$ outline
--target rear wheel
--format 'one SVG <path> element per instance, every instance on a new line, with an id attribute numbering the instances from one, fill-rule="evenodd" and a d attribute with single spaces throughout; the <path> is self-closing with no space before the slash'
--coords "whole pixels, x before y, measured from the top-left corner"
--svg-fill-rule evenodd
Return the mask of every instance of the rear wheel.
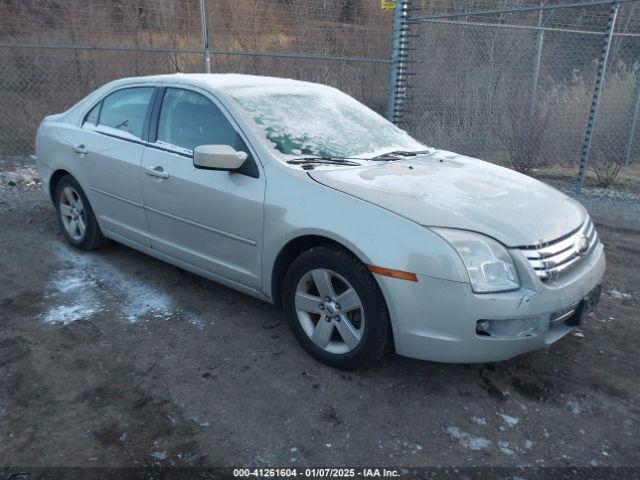
<path id="1" fill-rule="evenodd" d="M 347 369 L 365 368 L 381 357 L 389 343 L 390 333 L 389 317 L 385 301 L 374 278 L 365 266 L 349 252 L 336 247 L 320 246 L 303 253 L 293 262 L 286 275 L 283 288 L 283 306 L 292 330 L 300 343 L 311 355 L 320 361 L 336 368 Z"/>
<path id="2" fill-rule="evenodd" d="M 101 232 L 92 209 L 86 196 L 77 181 L 71 175 L 66 175 L 57 183 L 55 195 L 55 204 L 57 212 L 58 222 L 62 232 L 69 243 L 82 250 L 93 250 L 104 246 L 108 241 Z"/>

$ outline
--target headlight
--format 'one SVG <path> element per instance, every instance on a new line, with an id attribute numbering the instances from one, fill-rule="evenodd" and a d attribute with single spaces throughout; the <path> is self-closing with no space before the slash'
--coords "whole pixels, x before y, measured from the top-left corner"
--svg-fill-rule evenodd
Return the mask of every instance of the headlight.
<path id="1" fill-rule="evenodd" d="M 483 235 L 461 230 L 441 228 L 432 228 L 432 230 L 441 236 L 451 244 L 461 257 L 468 273 L 473 291 L 477 293 L 484 293 L 505 291 L 518 289 L 520 285 L 516 269 L 506 248 L 496 241 Z"/>

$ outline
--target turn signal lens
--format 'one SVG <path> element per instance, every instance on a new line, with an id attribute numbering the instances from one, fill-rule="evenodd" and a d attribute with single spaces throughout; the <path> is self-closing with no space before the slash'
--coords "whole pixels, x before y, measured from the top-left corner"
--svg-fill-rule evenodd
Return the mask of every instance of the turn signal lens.
<path id="1" fill-rule="evenodd" d="M 374 265 L 368 264 L 367 266 L 370 271 L 377 274 L 394 278 L 410 281 L 417 282 L 417 278 L 416 274 L 408 272 L 380 267 Z"/>

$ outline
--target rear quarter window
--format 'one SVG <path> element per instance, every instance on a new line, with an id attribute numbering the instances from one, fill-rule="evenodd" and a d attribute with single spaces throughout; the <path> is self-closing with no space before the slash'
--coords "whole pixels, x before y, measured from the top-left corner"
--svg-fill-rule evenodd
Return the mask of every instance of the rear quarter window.
<path id="1" fill-rule="evenodd" d="M 89 123 L 95 125 L 99 124 L 98 123 L 99 116 L 102 103 L 103 102 L 100 102 L 92 108 L 86 115 L 83 123 Z"/>

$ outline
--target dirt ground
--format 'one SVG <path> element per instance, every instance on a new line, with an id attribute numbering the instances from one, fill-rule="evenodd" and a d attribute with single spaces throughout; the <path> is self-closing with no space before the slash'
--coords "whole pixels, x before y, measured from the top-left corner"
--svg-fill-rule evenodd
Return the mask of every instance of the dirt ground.
<path id="1" fill-rule="evenodd" d="M 606 249 L 608 265 L 601 304 L 582 327 L 545 351 L 537 351 L 503 363 L 465 366 L 429 363 L 390 355 L 372 369 L 348 374 L 318 364 L 300 349 L 276 308 L 116 244 L 89 255 L 71 249 L 59 234 L 52 205 L 38 184 L 0 187 L 0 462 L 6 466 L 138 466 L 142 465 L 291 466 L 373 465 L 414 466 L 454 465 L 547 466 L 640 465 L 640 375 L 638 351 L 640 341 L 640 216 L 626 216 L 624 226 L 616 223 L 617 216 L 606 214 L 626 207 L 613 201 L 592 211 Z"/>

